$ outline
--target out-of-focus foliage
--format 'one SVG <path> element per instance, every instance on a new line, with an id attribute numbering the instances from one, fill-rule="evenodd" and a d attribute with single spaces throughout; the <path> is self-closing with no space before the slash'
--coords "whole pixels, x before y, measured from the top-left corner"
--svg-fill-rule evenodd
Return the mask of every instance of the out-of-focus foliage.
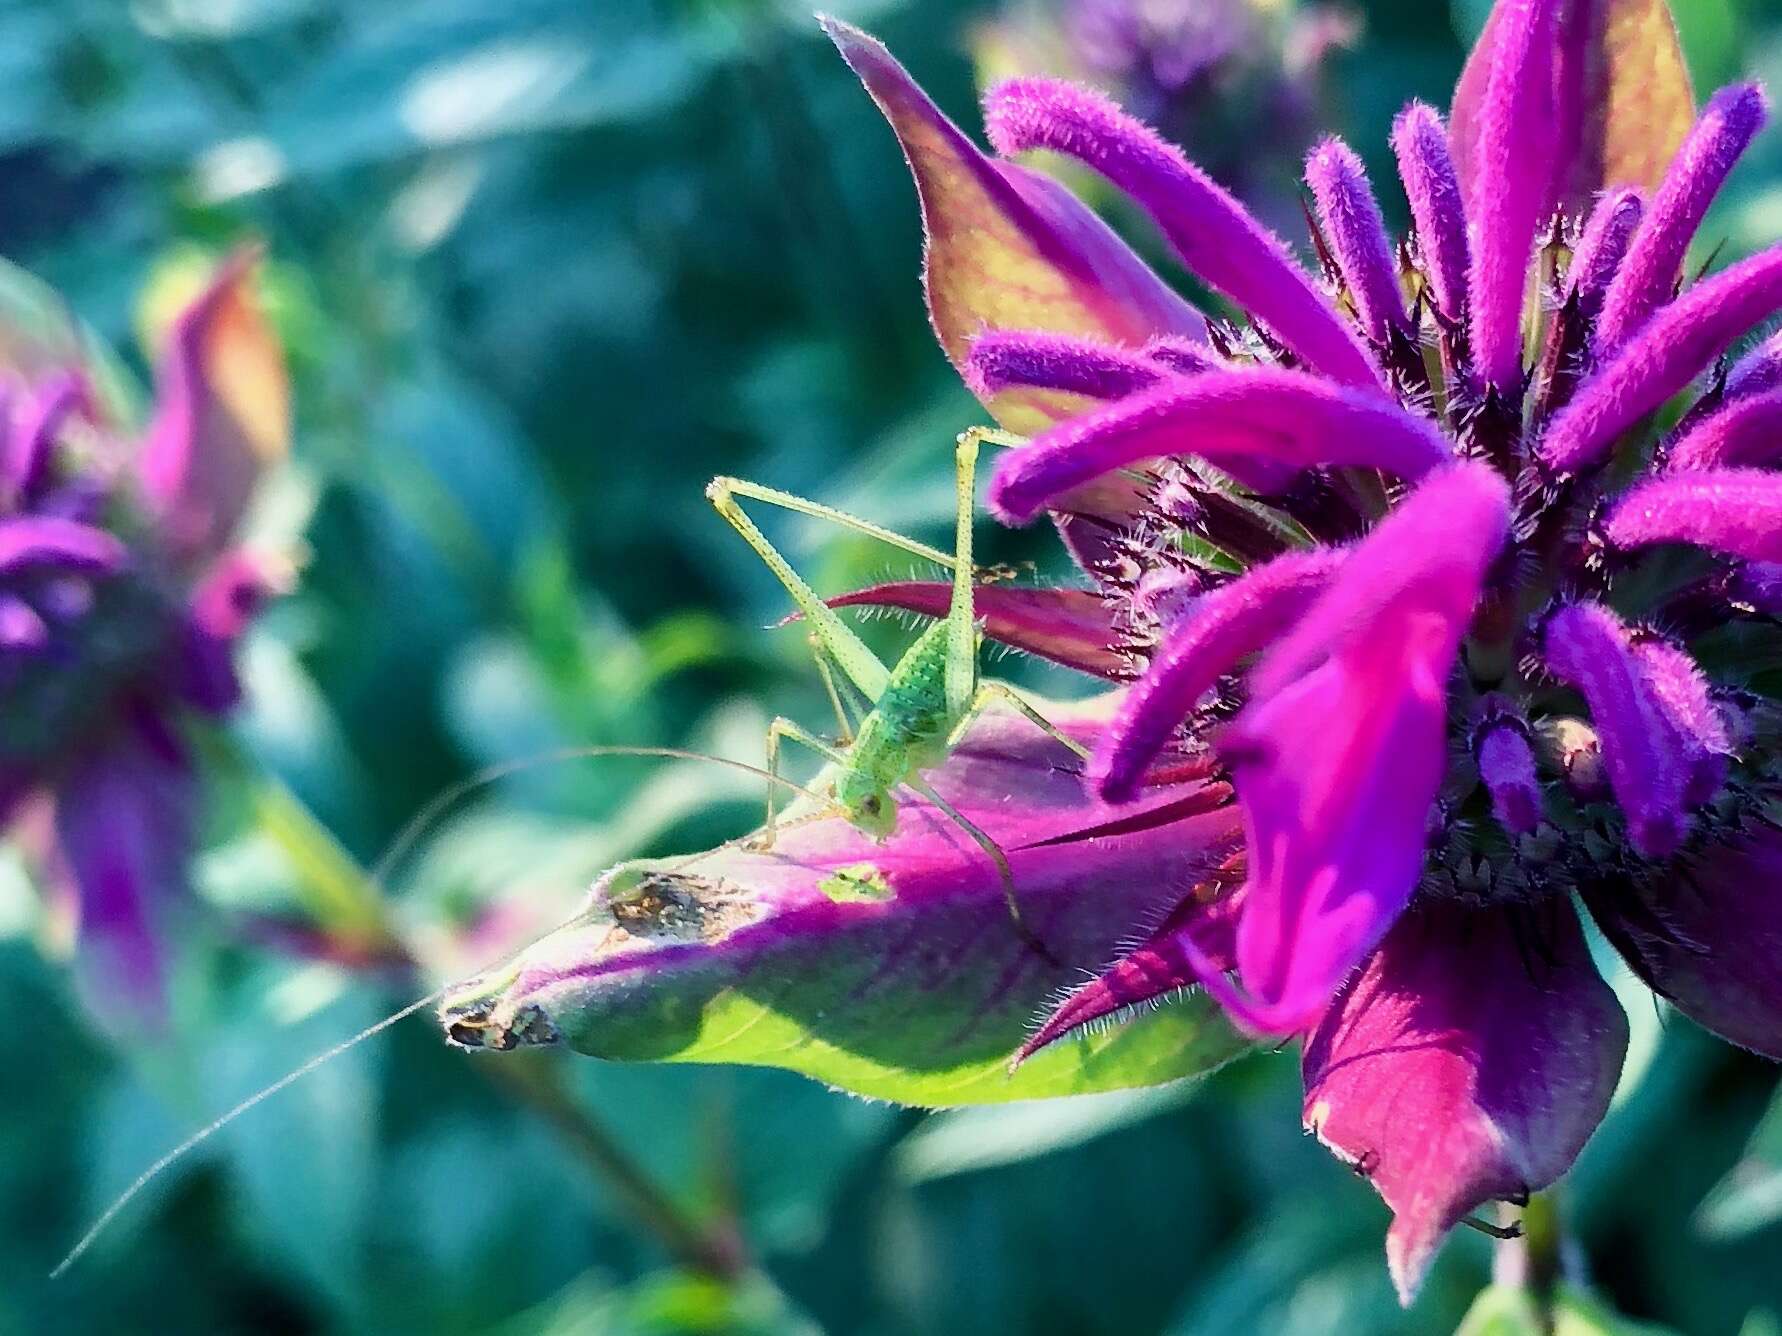
<path id="1" fill-rule="evenodd" d="M 1453 1330 L 1487 1279 L 1489 1243 L 1471 1234 L 1449 1245 L 1417 1310 L 1399 1312 L 1381 1262 L 1382 1207 L 1301 1131 L 1292 1057 L 1245 1058 L 1194 1088 L 923 1116 L 841 1096 L 782 1072 L 466 1057 L 421 1024 L 386 1032 L 251 1114 L 163 1178 L 67 1278 L 44 1276 L 90 1215 L 179 1134 L 444 976 L 464 974 L 562 919 L 601 867 L 735 835 L 754 818 L 761 791 L 747 776 L 693 762 L 602 759 L 518 771 L 451 809 L 375 896 L 358 872 L 441 787 L 487 766 L 584 744 L 678 744 L 754 761 L 771 712 L 822 724 L 826 708 L 799 634 L 756 632 L 784 612 L 782 594 L 699 495 L 714 471 L 760 477 L 945 542 L 952 436 L 974 413 L 923 323 L 915 201 L 884 124 L 793 0 L 39 0 L 0 8 L 0 251 L 53 282 L 119 346 L 131 346 L 138 293 L 154 274 L 253 233 L 267 242 L 275 315 L 293 353 L 298 465 L 256 520 L 307 545 L 300 592 L 269 613 L 246 655 L 252 707 L 216 766 L 199 891 L 214 912 L 190 919 L 164 1043 L 118 1050 L 79 1012 L 56 956 L 66 946 L 11 860 L 0 856 L 0 979 L 12 1016 L 0 1149 L 0 1331 L 734 1332 L 1381 1333 Z M 1594 1287 L 1567 1331 L 1619 1330 L 1597 1305 L 1682 1331 L 1758 1330 L 1781 1305 L 1777 1115 L 1762 1123 L 1774 1073 L 1644 1006 L 1625 1088 L 1562 1198 Z M 1412 94 L 1442 102 L 1486 4 L 1379 0 L 1355 49 L 1331 57 L 1332 127 L 1381 164 L 1389 116 Z M 837 0 L 842 16 L 873 25 L 961 122 L 972 122 L 968 32 L 991 8 L 938 0 Z M 1782 6 L 1767 0 L 1687 0 L 1676 7 L 1697 84 L 1782 72 Z M 729 1250 L 731 1281 L 687 1271 L 603 1165 L 615 1149 Z M 1710 229 L 1739 251 L 1782 234 L 1782 135 L 1762 138 Z M 789 520 L 773 530 L 821 589 L 909 572 L 863 541 Z M 411 944 L 421 970 L 342 965 L 387 932 Z M 1051 546 L 983 526 L 991 558 L 1019 560 Z M 1078 688 L 1026 663 L 1012 670 L 1050 691 Z"/>

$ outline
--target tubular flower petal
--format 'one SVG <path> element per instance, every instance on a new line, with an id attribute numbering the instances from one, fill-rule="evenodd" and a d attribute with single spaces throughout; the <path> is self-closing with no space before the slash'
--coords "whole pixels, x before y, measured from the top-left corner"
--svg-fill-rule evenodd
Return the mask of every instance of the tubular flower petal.
<path id="1" fill-rule="evenodd" d="M 1529 740 L 1526 723 L 1514 715 L 1499 714 L 1484 721 L 1473 738 L 1479 775 L 1490 796 L 1494 815 L 1504 828 L 1514 834 L 1530 834 L 1539 826 L 1542 811 L 1541 792 L 1536 772 L 1534 751 Z"/>
<path id="2" fill-rule="evenodd" d="M 1254 670 L 1249 681 L 1257 699 L 1239 718 L 1222 746 L 1244 808 L 1251 864 L 1236 942 L 1242 995 L 1216 975 L 1204 981 L 1244 1025 L 1264 1033 L 1292 1033 L 1305 1025 L 1408 904 L 1422 872 L 1431 810 L 1445 768 L 1448 676 L 1487 569 L 1503 544 L 1509 519 L 1508 488 L 1484 465 L 1463 462 L 1432 476 L 1353 552 L 1328 589 Z"/>
<path id="3" fill-rule="evenodd" d="M 1764 562 L 1782 561 L 1782 474 L 1754 469 L 1714 469 L 1670 475 L 1640 483 L 1616 501 L 1603 522 L 1604 537 L 1613 547 L 1628 550 L 1665 542 L 1689 543 L 1729 555 Z"/>
<path id="4" fill-rule="evenodd" d="M 1107 801 L 1127 801 L 1136 795 L 1144 774 L 1200 700 L 1239 660 L 1271 643 L 1301 615 L 1339 567 L 1342 553 L 1330 551 L 1281 556 L 1199 600 L 1172 630 L 1141 681 L 1125 696 L 1119 714 L 1088 769 L 1093 788 Z"/>
<path id="5" fill-rule="evenodd" d="M 1635 642 L 1634 655 L 1659 711 L 1670 725 L 1685 762 L 1684 806 L 1695 809 L 1713 798 L 1724 781 L 1733 749 L 1722 714 L 1712 700 L 1707 679 L 1688 652 L 1664 641 L 1650 638 Z"/>
<path id="6" fill-rule="evenodd" d="M 1782 248 L 1772 248 L 1700 283 L 1653 316 L 1627 345 L 1581 387 L 1573 401 L 1555 418 L 1537 448 L 1539 458 L 1550 471 L 1565 474 L 1598 464 L 1619 436 L 1687 386 L 1731 342 L 1782 307 Z"/>
<path id="7" fill-rule="evenodd" d="M 1072 336 L 1025 331 L 990 331 L 975 339 L 960 372 L 973 392 L 986 402 L 1011 389 L 1041 389 L 1076 394 L 1100 400 L 1116 399 L 1155 386 L 1168 372 L 1144 355 L 1136 355 Z"/>
<path id="8" fill-rule="evenodd" d="M 1634 334 L 1652 313 L 1670 299 L 1688 247 L 1722 184 L 1767 117 L 1767 101 L 1757 85 L 1745 84 L 1722 89 L 1710 100 L 1675 160 L 1640 223 L 1623 264 L 1618 268 L 1604 302 L 1596 337 L 1604 348 L 1615 348 Z"/>
<path id="9" fill-rule="evenodd" d="M 1084 88 L 1047 79 L 1018 79 L 993 88 L 985 99 L 986 128 L 999 153 L 1010 154 L 1043 148 L 1076 157 L 1118 185 L 1148 211 L 1191 271 L 1250 311 L 1309 365 L 1340 382 L 1357 386 L 1375 385 L 1379 377 L 1358 338 L 1333 312 L 1281 242 L 1179 152 L 1099 94 Z"/>
<path id="10" fill-rule="evenodd" d="M 1359 157 L 1339 139 L 1332 137 L 1315 147 L 1307 161 L 1305 177 L 1317 206 L 1318 215 L 1345 283 L 1355 303 L 1363 329 L 1376 344 L 1385 342 L 1389 328 L 1406 330 L 1407 321 L 1394 258 L 1380 210 Z"/>
<path id="11" fill-rule="evenodd" d="M 1616 274 L 1622 265 L 1645 208 L 1643 193 L 1630 188 L 1603 194 L 1594 207 L 1574 253 L 1568 275 L 1570 291 L 1592 311 L 1598 310 Z"/>
<path id="12" fill-rule="evenodd" d="M 1479 112 L 1472 181 L 1467 186 L 1467 200 L 1474 238 L 1468 286 L 1472 345 L 1482 380 L 1506 393 L 1517 391 L 1521 378 L 1521 320 L 1536 232 L 1547 215 L 1554 172 L 1553 100 L 1554 26 L 1558 0 L 1503 0 L 1493 15 L 1496 27 L 1492 60 Z"/>
<path id="13" fill-rule="evenodd" d="M 1437 308 L 1451 321 L 1458 321 L 1464 313 L 1467 275 L 1470 265 L 1466 218 L 1461 191 L 1445 127 L 1438 112 L 1424 103 L 1413 103 L 1395 120 L 1392 141 Z"/>
<path id="14" fill-rule="evenodd" d="M 1667 452 L 1667 465 L 1673 470 L 1682 471 L 1771 464 L 1782 458 L 1782 392 L 1772 391 L 1733 398 L 1722 410 L 1707 415 Z"/>
<path id="15" fill-rule="evenodd" d="M 1575 603 L 1558 609 L 1545 620 L 1541 632 L 1543 660 L 1549 669 L 1583 693 L 1599 734 L 1611 788 L 1628 817 L 1628 836 L 1635 849 L 1650 857 L 1664 857 L 1676 849 L 1686 832 L 1683 804 L 1689 762 L 1624 625 L 1607 609 L 1592 603 Z"/>
<path id="16" fill-rule="evenodd" d="M 1224 466 L 1242 467 L 1252 461 L 1297 471 L 1321 464 L 1378 468 L 1413 479 L 1452 457 L 1450 447 L 1433 427 L 1371 392 L 1348 390 L 1298 371 L 1254 369 L 1215 372 L 1179 379 L 1059 426 L 1005 457 L 996 470 L 989 495 L 992 511 L 1014 523 L 1030 521 L 1053 498 L 1103 474 L 1144 459 L 1192 451 Z"/>

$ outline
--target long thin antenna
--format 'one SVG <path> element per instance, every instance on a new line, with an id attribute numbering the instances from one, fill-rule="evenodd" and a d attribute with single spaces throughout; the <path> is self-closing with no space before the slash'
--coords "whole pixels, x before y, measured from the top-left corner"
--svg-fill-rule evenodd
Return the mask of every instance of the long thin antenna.
<path id="1" fill-rule="evenodd" d="M 645 746 L 599 745 L 565 749 L 494 765 L 447 787 L 425 804 L 401 829 L 367 876 L 376 886 L 441 815 L 469 795 L 510 775 L 552 764 L 610 756 L 632 756 L 690 760 L 726 766 L 770 781 L 817 802 L 825 802 L 821 795 L 789 779 L 748 763 L 678 748 Z M 449 982 L 311 1058 L 292 1071 L 242 1101 L 191 1134 L 148 1166 L 92 1223 L 68 1253 L 48 1275 L 51 1281 L 59 1279 L 84 1255 L 122 1212 L 165 1170 L 247 1112 L 363 1042 L 439 1001 L 454 985 Z M 472 973 L 488 974 L 530 947 L 526 943 Z M 575 923 L 581 911 L 546 932 L 544 937 Z M 684 859 L 678 866 L 688 866 L 716 849 Z"/>

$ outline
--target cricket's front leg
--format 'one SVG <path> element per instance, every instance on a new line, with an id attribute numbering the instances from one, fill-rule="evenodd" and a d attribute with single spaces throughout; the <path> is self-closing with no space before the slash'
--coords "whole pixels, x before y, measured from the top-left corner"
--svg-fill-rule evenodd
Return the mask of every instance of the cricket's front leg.
<path id="1" fill-rule="evenodd" d="M 846 764 L 844 755 L 793 721 L 782 716 L 773 719 L 769 726 L 766 743 L 766 765 L 769 775 L 764 826 L 759 836 L 749 841 L 748 846 L 760 850 L 772 849 L 777 831 L 778 793 L 781 784 L 780 767 L 780 752 L 782 739 L 789 739 L 811 748 L 832 763 Z"/>

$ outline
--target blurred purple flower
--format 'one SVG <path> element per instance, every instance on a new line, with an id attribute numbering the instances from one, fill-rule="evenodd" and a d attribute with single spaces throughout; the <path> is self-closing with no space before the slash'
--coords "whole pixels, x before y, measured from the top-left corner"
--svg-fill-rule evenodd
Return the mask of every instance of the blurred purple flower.
<path id="1" fill-rule="evenodd" d="M 1147 211 L 1188 268 L 1250 316 L 1247 327 L 1214 322 L 1194 358 L 1161 366 L 1145 340 L 1180 332 L 1047 309 L 1022 329 L 1000 288 L 1046 289 L 1036 266 L 971 271 L 981 331 L 957 360 L 968 384 L 1004 420 L 1044 402 L 1050 421 L 998 465 L 989 506 L 1008 523 L 1050 515 L 1094 578 L 1133 686 L 1097 744 L 1088 780 L 1104 801 L 1142 797 L 1188 754 L 1222 761 L 1246 821 L 1247 865 L 1191 888 L 1121 961 L 1063 1003 L 1022 1050 L 1041 1053 L 1095 1019 L 1198 985 L 1253 1034 L 1303 1037 L 1307 1126 L 1373 1182 L 1395 1212 L 1387 1260 L 1408 1303 L 1445 1232 L 1490 1198 L 1518 1200 L 1563 1174 L 1607 1108 L 1626 1048 L 1626 1020 L 1592 964 L 1573 903 L 1580 900 L 1642 978 L 1692 1017 L 1738 1043 L 1782 1058 L 1782 923 L 1768 902 L 1782 847 L 1782 719 L 1747 671 L 1697 664 L 1697 637 L 1742 619 L 1760 665 L 1782 652 L 1771 591 L 1782 552 L 1782 479 L 1765 435 L 1775 356 L 1767 345 L 1700 399 L 1652 475 L 1626 484 L 1662 408 L 1782 305 L 1782 248 L 1677 291 L 1685 251 L 1716 192 L 1767 113 L 1755 85 L 1722 90 L 1696 121 L 1669 20 L 1613 26 L 1610 0 L 1500 0 L 1445 120 L 1414 103 L 1393 136 L 1416 233 L 1402 248 L 1389 236 L 1360 160 L 1337 139 L 1317 144 L 1307 161 L 1321 278 L 1180 151 L 1096 92 L 1047 79 L 1014 78 L 987 93 L 986 128 L 1001 157 L 1047 149 L 1095 169 Z M 1188 46 L 1167 57 L 1135 4 L 1081 4 L 1071 29 L 1102 68 L 1142 61 L 1156 86 L 1197 71 Z M 835 24 L 837 45 L 884 107 L 908 80 L 876 42 Z M 960 252 L 932 227 L 949 205 L 928 190 L 930 292 L 972 310 Z M 1243 6 L 1200 5 L 1192 49 L 1215 63 Z M 1687 579 L 1654 580 L 1649 551 L 1688 545 Z M 926 150 L 903 111 L 891 119 L 920 174 Z M 1150 593 L 1162 580 L 1180 594 L 1160 611 Z M 960 315 L 936 313 L 950 352 Z M 1525 300 L 1538 262 L 1543 300 Z"/>
<path id="2" fill-rule="evenodd" d="M 0 780 L 0 825 L 13 821 L 74 911 L 82 989 L 100 1019 L 117 1028 L 152 1026 L 162 1017 L 167 963 L 165 924 L 184 893 L 193 834 L 196 776 L 181 724 L 188 717 L 221 716 L 240 699 L 231 651 L 257 612 L 286 579 L 282 561 L 232 545 L 258 478 L 286 446 L 288 402 L 281 354 L 252 297 L 253 258 L 245 253 L 226 263 L 170 327 L 157 369 L 154 413 L 145 431 L 135 432 L 95 389 L 93 368 L 78 357 L 15 356 L 0 390 Z"/>
<path id="3" fill-rule="evenodd" d="M 1042 70 L 1095 83 L 1190 150 L 1214 178 L 1277 221 L 1297 213 L 1292 187 L 1299 153 L 1315 128 L 1326 70 L 1333 55 L 1354 45 L 1360 32 L 1359 6 L 1319 3 L 1264 4 L 1257 0 L 1048 0 L 1042 5 L 1017 7 L 979 33 L 980 60 L 989 72 Z"/>

